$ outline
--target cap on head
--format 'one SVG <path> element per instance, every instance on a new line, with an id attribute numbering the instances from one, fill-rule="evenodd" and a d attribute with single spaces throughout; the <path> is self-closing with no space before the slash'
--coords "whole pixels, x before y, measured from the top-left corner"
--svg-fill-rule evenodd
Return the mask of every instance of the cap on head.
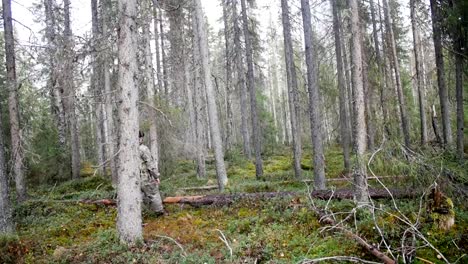
<path id="1" fill-rule="evenodd" d="M 140 131 L 139 132 L 139 138 L 143 138 L 144 136 L 144 132 Z"/>

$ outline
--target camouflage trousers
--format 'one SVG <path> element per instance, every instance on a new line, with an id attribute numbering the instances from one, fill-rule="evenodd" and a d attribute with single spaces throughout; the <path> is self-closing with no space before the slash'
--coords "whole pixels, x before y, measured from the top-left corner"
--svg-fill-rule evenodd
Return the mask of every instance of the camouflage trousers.
<path id="1" fill-rule="evenodd" d="M 164 210 L 162 200 L 159 189 L 159 185 L 154 183 L 150 183 L 149 181 L 143 181 L 141 185 L 141 189 L 143 194 L 143 201 L 148 204 L 149 204 L 151 210 L 158 213 L 162 213 Z"/>

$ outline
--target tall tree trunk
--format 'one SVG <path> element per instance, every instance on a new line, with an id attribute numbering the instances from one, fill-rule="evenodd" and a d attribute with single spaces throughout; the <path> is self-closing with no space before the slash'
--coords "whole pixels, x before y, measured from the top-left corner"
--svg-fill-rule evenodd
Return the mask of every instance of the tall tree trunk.
<path id="1" fill-rule="evenodd" d="M 140 182 L 140 162 L 138 134 L 138 110 L 137 106 L 138 92 L 134 77 L 137 71 L 137 61 L 136 57 L 137 43 L 137 26 L 135 20 L 137 16 L 136 7 L 136 0 L 118 0 L 119 19 L 118 52 L 119 64 L 117 93 L 118 97 L 119 134 L 118 171 L 119 178 L 117 191 L 118 199 L 118 206 L 117 229 L 119 233 L 120 239 L 123 243 L 133 244 L 142 238 L 141 197 Z"/>
<path id="2" fill-rule="evenodd" d="M 371 87 L 369 80 L 369 71 L 367 51 L 366 44 L 365 32 L 365 28 L 361 23 L 361 36 L 363 36 L 362 51 L 362 59 L 363 79 L 365 102 L 366 123 L 367 145 L 367 149 L 372 150 L 374 149 L 375 137 L 375 129 L 373 124 L 374 120 L 374 113 L 373 108 L 374 96 L 373 87 Z"/>
<path id="3" fill-rule="evenodd" d="M 250 160 L 251 156 L 250 136 L 248 124 L 248 113 L 247 100 L 248 100 L 246 83 L 245 78 L 244 64 L 242 55 L 241 34 L 241 30 L 238 23 L 241 23 L 240 18 L 237 11 L 237 7 L 238 1 L 233 2 L 233 12 L 234 42 L 235 51 L 236 73 L 237 78 L 236 78 L 238 90 L 240 94 L 241 125 L 241 132 L 243 140 L 243 151 L 245 156 Z"/>
<path id="4" fill-rule="evenodd" d="M 345 39 L 343 32 L 343 27 L 340 26 L 341 39 L 343 39 L 341 47 L 342 54 L 343 66 L 344 73 L 346 84 L 346 89 L 345 98 L 346 106 L 349 117 L 347 124 L 350 135 L 350 143 L 352 146 L 354 136 L 353 135 L 353 127 L 352 120 L 354 120 L 354 115 L 353 106 L 352 108 L 354 98 L 352 96 L 352 82 L 350 74 L 351 68 L 348 59 L 348 55 L 346 47 Z"/>
<path id="5" fill-rule="evenodd" d="M 418 94 L 419 109 L 420 119 L 420 123 L 421 145 L 424 146 L 427 142 L 427 130 L 426 105 L 424 96 L 425 84 L 425 76 L 423 76 L 422 46 L 421 45 L 419 26 L 417 25 L 416 16 L 416 0 L 410 0 L 410 11 L 413 39 L 413 47 L 415 64 L 416 78 L 416 82 Z"/>
<path id="6" fill-rule="evenodd" d="M 194 81 L 194 90 L 193 99 L 195 106 L 195 123 L 194 121 L 195 129 L 194 128 L 195 136 L 196 152 L 197 170 L 197 176 L 201 179 L 206 178 L 205 154 L 204 135 L 203 113 L 204 113 L 205 104 L 203 99 L 205 94 L 200 71 L 200 52 L 196 44 L 196 40 L 194 37 L 193 49 Z M 193 31 L 197 28 L 195 19 L 192 19 L 193 27 Z"/>
<path id="7" fill-rule="evenodd" d="M 159 25 L 160 31 L 159 29 L 160 34 L 161 48 L 161 52 L 162 72 L 162 83 L 164 86 L 163 91 L 164 89 L 164 96 L 167 101 L 169 97 L 169 86 L 168 79 L 167 66 L 168 68 L 167 62 L 165 49 L 164 34 L 164 30 L 162 18 L 162 11 L 160 7 L 159 8 L 158 16 L 159 20 Z"/>
<path id="8" fill-rule="evenodd" d="M 393 29 L 393 24 L 389 12 L 389 6 L 387 0 L 383 0 L 385 21 L 388 37 L 389 42 L 391 57 L 391 63 L 393 66 L 397 93 L 399 106 L 402 132 L 404 138 L 405 146 L 410 147 L 410 141 L 409 124 L 406 106 L 400 74 L 400 70 L 398 58 L 397 53 L 396 44 Z"/>
<path id="9" fill-rule="evenodd" d="M 3 120 L 2 114 L 2 110 L 0 108 L 0 235 L 15 233 L 15 229 L 12 214 L 12 209 L 9 197 L 9 191 L 8 178 L 6 166 L 5 154 L 5 150 L 2 120 Z M 4 0 L 3 5 L 4 11 L 7 6 L 12 7 L 9 4 L 5 5 L 5 1 L 11 1 L 9 0 Z"/>
<path id="10" fill-rule="evenodd" d="M 200 53 L 200 58 L 202 66 L 203 77 L 206 89 L 208 110 L 210 127 L 214 150 L 219 190 L 223 190 L 228 181 L 224 161 L 224 154 L 222 148 L 222 143 L 215 97 L 215 93 L 211 79 L 211 69 L 209 63 L 208 45 L 203 13 L 200 0 L 195 0 L 195 8 L 196 16 L 193 18 L 196 19 L 197 25 L 195 37 L 198 38 L 196 42 Z"/>
<path id="11" fill-rule="evenodd" d="M 252 132 L 254 144 L 255 152 L 255 156 L 256 178 L 259 179 L 263 177 L 263 164 L 261 154 L 261 141 L 260 128 L 258 118 L 256 95 L 253 61 L 253 51 L 251 35 L 248 25 L 247 9 L 245 0 L 241 0 L 242 16 L 244 37 L 246 54 L 247 70 L 247 84 L 250 96 L 251 115 L 252 127 Z"/>
<path id="12" fill-rule="evenodd" d="M 162 23 L 161 22 L 158 18 L 158 9 L 159 5 L 157 0 L 153 0 L 153 19 L 154 35 L 154 39 L 156 59 L 156 67 L 157 85 L 157 89 L 159 93 L 162 93 L 164 88 L 163 79 L 161 68 L 161 60 L 159 36 L 159 27 L 158 23 Z"/>
<path id="13" fill-rule="evenodd" d="M 64 90 L 66 94 L 65 98 L 67 119 L 69 127 L 71 149 L 72 171 L 72 178 L 76 179 L 80 178 L 80 167 L 81 163 L 80 156 L 79 130 L 78 126 L 78 122 L 76 114 L 75 99 L 76 96 L 75 91 L 75 87 L 73 79 L 73 59 L 74 55 L 73 46 L 73 39 L 70 20 L 70 0 L 64 0 L 64 31 L 65 43 L 64 52 L 65 56 L 64 75 Z"/>
<path id="14" fill-rule="evenodd" d="M 344 74 L 342 55 L 341 50 L 341 41 L 339 11 L 336 0 L 331 0 L 332 9 L 333 15 L 333 24 L 335 43 L 335 49 L 337 65 L 338 87 L 339 91 L 340 123 L 340 127 L 341 143 L 343 150 L 345 172 L 350 171 L 350 133 L 348 124 L 349 120 L 349 115 L 348 110 L 346 106 L 346 90 Z"/>
<path id="15" fill-rule="evenodd" d="M 292 132 L 293 154 L 293 166 L 296 178 L 302 178 L 301 160 L 302 152 L 300 134 L 300 127 L 298 121 L 299 115 L 298 88 L 295 64 L 294 63 L 294 54 L 292 42 L 289 9 L 287 0 L 281 0 L 282 17 L 285 58 L 287 78 L 289 97 L 289 104 L 291 128 Z"/>
<path id="16" fill-rule="evenodd" d="M 111 61 L 112 46 L 108 44 L 109 29 L 111 21 L 110 19 L 111 1 L 109 0 L 105 0 L 101 3 L 102 31 L 102 37 L 103 41 L 101 44 L 105 52 L 101 54 L 102 58 L 101 58 L 104 86 L 105 96 L 104 98 L 107 128 L 107 134 L 105 135 L 107 146 L 106 153 L 108 154 L 109 164 L 113 186 L 117 186 L 118 178 L 116 165 L 115 150 L 114 122 L 113 97 L 114 91 L 111 87 L 110 69 Z"/>
<path id="17" fill-rule="evenodd" d="M 463 32 L 462 28 L 461 23 L 455 26 L 455 31 L 453 37 L 453 42 L 455 61 L 456 98 L 457 106 L 457 137 L 456 141 L 457 145 L 457 154 L 460 161 L 464 160 L 464 117 L 463 94 L 463 89 L 464 54 L 468 54 L 464 50 L 468 46 L 466 43 L 466 39 L 467 33 Z M 459 1 L 453 1 L 454 7 L 452 8 L 457 9 Z"/>
<path id="18" fill-rule="evenodd" d="M 51 106 L 52 112 L 55 118 L 55 122 L 57 126 L 58 133 L 59 153 L 57 156 L 57 171 L 59 176 L 63 177 L 65 168 L 67 163 L 66 150 L 66 123 L 62 100 L 59 90 L 62 89 L 60 85 L 59 77 L 60 71 L 57 60 L 58 54 L 58 50 L 55 13 L 56 5 L 54 0 L 44 0 L 44 6 L 46 18 L 46 35 L 48 50 L 49 75 L 48 82 L 48 86 L 50 89 Z"/>
<path id="19" fill-rule="evenodd" d="M 92 69 L 91 84 L 93 92 L 95 104 L 94 103 L 95 108 L 94 111 L 96 119 L 95 127 L 96 139 L 97 158 L 98 166 L 98 173 L 103 176 L 105 172 L 103 164 L 105 160 L 104 152 L 105 133 L 103 127 L 104 118 L 102 108 L 102 93 L 100 90 L 103 83 L 102 77 L 103 71 L 102 66 L 103 68 L 102 54 L 98 54 L 95 52 L 92 59 Z M 93 43 L 96 47 L 100 44 L 98 40 L 102 37 L 101 33 L 99 29 L 98 9 L 98 5 L 97 0 L 91 0 L 92 28 L 93 39 Z"/>
<path id="20" fill-rule="evenodd" d="M 15 53 L 15 49 L 13 31 L 11 5 L 11 0 L 3 0 L 3 14 L 4 28 L 5 50 L 6 68 L 7 72 L 6 81 L 6 86 L 8 90 L 8 101 L 11 141 L 11 157 L 12 171 L 15 178 L 15 183 L 18 201 L 22 202 L 27 199 L 26 184 L 24 174 L 23 151 L 22 146 L 22 132 L 20 126 L 19 104 L 17 83 L 16 74 Z"/>
<path id="21" fill-rule="evenodd" d="M 349 3 L 351 12 L 352 51 L 352 76 L 354 91 L 354 107 L 355 117 L 354 122 L 355 150 L 354 179 L 354 186 L 355 190 L 354 199 L 359 204 L 365 204 L 369 202 L 369 197 L 367 179 L 367 175 L 365 158 L 366 146 L 366 128 L 364 102 L 364 90 L 363 86 L 361 46 L 362 40 L 360 22 L 358 0 L 350 0 Z"/>
<path id="22" fill-rule="evenodd" d="M 145 7 L 144 8 L 143 12 L 147 12 L 144 16 L 144 22 L 142 34 L 143 39 L 144 51 L 145 79 L 146 92 L 147 102 L 150 108 L 148 112 L 152 114 L 148 114 L 149 122 L 149 142 L 150 150 L 156 166 L 155 170 L 159 174 L 159 151 L 157 121 L 157 117 L 153 112 L 155 105 L 154 103 L 155 99 L 155 83 L 153 71 L 153 66 L 151 48 L 150 27 L 151 17 L 149 1 L 144 1 L 140 4 Z"/>
<path id="23" fill-rule="evenodd" d="M 383 60 L 380 52 L 380 48 L 378 34 L 376 18 L 376 12 L 373 0 L 369 0 L 373 32 L 373 41 L 378 71 L 377 77 L 376 77 L 379 88 L 380 96 L 380 100 L 383 122 L 384 131 L 388 131 L 387 127 L 388 123 L 387 109 L 382 105 L 384 104 L 383 99 L 383 94 L 385 89 L 386 89 L 384 73 L 384 69 L 382 65 Z"/>
<path id="24" fill-rule="evenodd" d="M 322 128 L 319 93 L 318 80 L 317 81 L 318 73 L 318 69 L 312 43 L 313 39 L 312 34 L 311 17 L 309 0 L 301 0 L 301 10 L 303 23 L 304 33 L 305 50 L 307 69 L 307 84 L 309 96 L 309 110 L 311 125 L 311 130 L 313 149 L 314 184 L 316 189 L 326 189 L 326 184 L 324 168 L 325 165 L 323 149 Z"/>
<path id="25" fill-rule="evenodd" d="M 452 135 L 450 119 L 450 109 L 448 97 L 448 91 L 446 86 L 445 75 L 445 69 L 443 56 L 442 43 L 442 32 L 441 28 L 442 18 L 440 13 L 440 9 L 439 5 L 438 0 L 430 0 L 431 11 L 432 17 L 433 37 L 435 57 L 436 66 L 437 74 L 437 79 L 439 91 L 439 95 L 441 112 L 442 125 L 443 129 L 443 139 L 445 145 L 452 145 Z"/>
<path id="26" fill-rule="evenodd" d="M 170 31 L 168 36 L 170 45 L 169 62 L 170 60 L 170 82 L 171 80 L 170 89 L 171 99 L 176 106 L 181 107 L 183 104 L 185 89 L 186 82 L 184 72 L 185 55 L 184 44 L 185 43 L 183 33 L 184 32 L 185 16 L 183 8 L 179 0 L 166 1 L 168 8 L 167 14 L 169 19 Z"/>
<path id="27" fill-rule="evenodd" d="M 228 9 L 227 11 L 229 0 L 223 0 L 222 4 L 223 6 L 223 19 L 224 27 L 225 49 L 225 60 L 226 70 L 225 68 L 226 76 L 225 86 L 226 88 L 226 121 L 225 150 L 228 151 L 231 149 L 233 142 L 233 115 L 231 99 L 232 93 L 232 72 L 231 61 L 230 34 L 230 30 L 228 18 Z"/>
<path id="28" fill-rule="evenodd" d="M 388 41 L 385 41 L 386 37 L 384 31 L 384 23 L 381 23 L 380 32 L 381 30 L 382 48 L 382 52 L 383 56 L 382 57 L 383 83 L 383 87 L 381 93 L 381 106 L 384 118 L 384 127 L 385 131 L 384 135 L 392 136 L 392 134 L 395 134 L 391 127 L 391 119 L 388 113 L 389 110 L 396 113 L 398 112 L 398 108 L 395 109 L 393 105 L 388 103 L 389 99 L 394 96 L 389 96 L 390 90 L 391 87 L 395 87 L 394 82 L 392 77 L 391 79 L 391 74 L 390 63 L 388 63 L 388 59 L 387 55 L 390 54 L 388 46 Z M 382 14 L 382 10 L 380 0 L 378 0 L 378 5 L 379 19 L 381 22 L 384 21 Z"/>

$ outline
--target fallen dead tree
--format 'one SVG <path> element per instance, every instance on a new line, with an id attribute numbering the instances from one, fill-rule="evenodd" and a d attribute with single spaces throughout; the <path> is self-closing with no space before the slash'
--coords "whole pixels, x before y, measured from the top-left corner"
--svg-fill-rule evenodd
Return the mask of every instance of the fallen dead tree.
<path id="1" fill-rule="evenodd" d="M 178 190 L 183 191 L 207 191 L 214 190 L 218 189 L 218 185 L 205 185 L 203 186 L 197 186 L 181 188 Z M 287 180 L 283 181 L 273 182 L 272 183 L 286 184 L 293 183 L 310 183 L 314 181 L 315 180 L 309 179 L 305 179 L 303 180 Z M 366 179 L 370 180 L 374 180 L 391 179 L 398 180 L 406 177 L 404 176 L 380 176 L 376 177 L 369 177 Z M 354 180 L 350 177 L 344 177 L 342 178 L 331 178 L 325 179 L 329 182 L 351 182 Z"/>
<path id="2" fill-rule="evenodd" d="M 183 196 L 167 197 L 162 201 L 167 204 L 187 204 L 196 207 L 211 205 L 220 206 L 233 204 L 236 201 L 245 199 L 256 200 L 286 197 L 296 197 L 304 194 L 305 193 L 293 192 L 261 192 L 257 193 L 247 193 L 225 194 L 202 195 L 190 196 Z M 383 199 L 398 198 L 412 198 L 416 197 L 420 194 L 414 191 L 397 189 L 390 189 L 391 195 L 386 189 L 369 189 L 369 194 L 372 199 Z M 353 199 L 353 189 L 341 189 L 337 190 L 318 190 L 310 192 L 310 197 L 323 200 L 335 199 L 339 200 L 346 199 Z M 112 199 L 101 199 L 97 200 L 85 199 L 83 200 L 29 200 L 32 201 L 53 202 L 66 203 L 73 203 L 92 204 L 108 206 L 116 206 L 116 200 Z"/>
<path id="3" fill-rule="evenodd" d="M 227 194 L 220 194 L 200 196 L 186 196 L 168 197 L 164 199 L 163 203 L 171 203 L 188 204 L 195 207 L 210 205 L 222 206 L 223 205 L 229 205 L 237 200 L 246 199 L 255 199 L 253 200 L 283 197 L 293 197 L 302 195 L 302 193 L 292 192 L 263 192 L 261 193 L 249 193 Z M 397 198 L 412 198 L 417 197 L 418 193 L 413 191 L 394 189 L 390 190 L 391 194 L 385 189 L 369 189 L 369 194 L 372 199 L 388 199 L 392 197 Z M 313 198 L 325 200 L 334 199 L 353 199 L 353 189 L 340 189 L 338 190 L 318 190 L 311 192 L 310 196 Z"/>

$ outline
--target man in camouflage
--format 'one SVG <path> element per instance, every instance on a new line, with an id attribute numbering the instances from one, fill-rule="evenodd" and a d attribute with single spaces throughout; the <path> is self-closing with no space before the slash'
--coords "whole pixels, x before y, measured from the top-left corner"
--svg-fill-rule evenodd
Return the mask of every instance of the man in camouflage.
<path id="1" fill-rule="evenodd" d="M 151 209 L 159 215 L 165 214 L 161 197 L 159 190 L 159 186 L 160 182 L 159 176 L 160 176 L 157 170 L 157 165 L 152 156 L 150 151 L 148 147 L 143 144 L 144 133 L 140 131 L 139 134 L 139 149 L 141 164 L 140 162 L 140 167 L 141 189 L 143 193 L 143 200 L 149 204 Z"/>

